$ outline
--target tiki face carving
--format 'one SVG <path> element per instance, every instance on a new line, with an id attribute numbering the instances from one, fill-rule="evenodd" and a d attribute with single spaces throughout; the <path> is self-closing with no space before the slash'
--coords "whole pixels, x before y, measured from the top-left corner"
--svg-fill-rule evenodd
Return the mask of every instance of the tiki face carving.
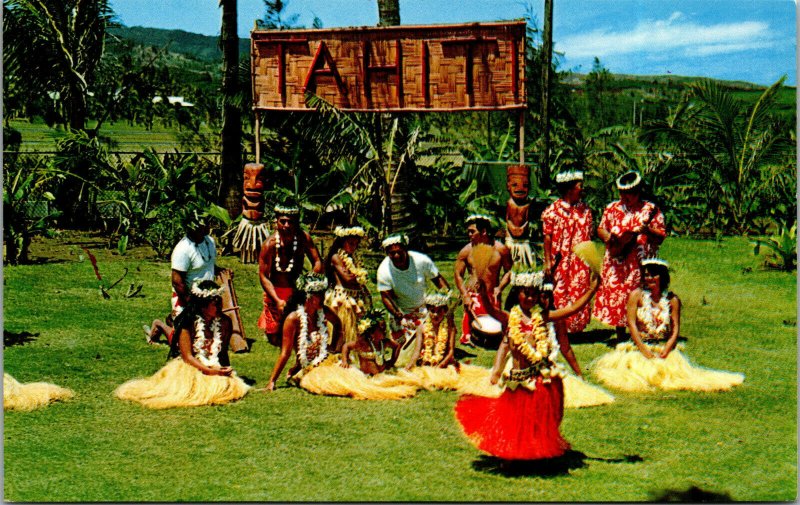
<path id="1" fill-rule="evenodd" d="M 243 183 L 242 214 L 244 218 L 251 220 L 259 220 L 263 219 L 263 194 L 266 183 L 266 173 L 263 164 L 257 163 L 248 163 L 244 166 Z"/>
<path id="2" fill-rule="evenodd" d="M 526 166 L 509 166 L 507 169 L 507 188 L 511 197 L 515 200 L 526 200 L 529 194 L 530 180 L 530 169 Z"/>

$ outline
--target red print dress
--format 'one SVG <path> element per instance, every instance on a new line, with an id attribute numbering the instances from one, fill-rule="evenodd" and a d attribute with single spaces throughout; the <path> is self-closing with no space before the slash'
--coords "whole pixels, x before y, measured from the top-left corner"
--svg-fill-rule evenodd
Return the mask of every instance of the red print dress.
<path id="1" fill-rule="evenodd" d="M 572 205 L 562 199 L 558 199 L 542 212 L 543 234 L 551 236 L 551 254 L 553 258 L 560 254 L 560 259 L 554 273 L 554 302 L 556 309 L 568 306 L 583 295 L 589 289 L 590 279 L 590 270 L 587 264 L 580 260 L 573 251 L 575 245 L 592 239 L 593 225 L 593 216 L 588 206 L 583 202 Z M 567 332 L 574 333 L 582 331 L 590 321 L 590 304 L 587 304 L 582 310 L 566 319 Z"/>
<path id="2" fill-rule="evenodd" d="M 640 267 L 642 259 L 655 256 L 659 247 L 648 234 L 643 233 L 636 236 L 634 246 L 622 257 L 612 256 L 607 248 L 603 261 L 601 285 L 597 293 L 593 313 L 595 318 L 611 326 L 621 327 L 626 325 L 626 305 L 629 294 L 640 285 L 641 280 Z M 666 236 L 664 214 L 651 202 L 642 200 L 636 208 L 628 208 L 619 201 L 614 201 L 606 207 L 599 227 L 618 235 L 626 231 L 633 231 L 648 223 L 651 230 L 662 236 Z"/>
<path id="3" fill-rule="evenodd" d="M 455 415 L 464 433 L 478 449 L 505 460 L 535 460 L 562 456 L 571 446 L 561 435 L 559 429 L 563 414 L 563 388 L 560 367 L 548 359 L 523 369 L 512 368 L 508 374 L 504 374 L 504 390 L 498 398 L 464 395 L 456 402 Z M 529 323 L 520 325 L 522 333 L 529 333 L 533 326 Z M 556 335 L 551 330 L 550 337 L 554 340 Z M 558 348 L 555 343 L 556 354 Z"/>

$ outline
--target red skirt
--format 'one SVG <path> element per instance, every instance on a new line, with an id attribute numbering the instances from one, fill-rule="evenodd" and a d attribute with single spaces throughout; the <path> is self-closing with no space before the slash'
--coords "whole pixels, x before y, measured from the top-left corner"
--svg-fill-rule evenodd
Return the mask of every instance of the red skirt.
<path id="1" fill-rule="evenodd" d="M 507 389 L 497 398 L 464 395 L 455 404 L 455 414 L 464 433 L 477 448 L 492 455 L 505 460 L 533 460 L 557 457 L 563 455 L 571 446 L 561 435 L 559 429 L 563 414 L 563 385 L 560 378 L 553 378 L 550 383 L 543 383 L 541 378 L 536 378 L 536 390 L 532 391 L 520 386 L 513 390 Z"/>

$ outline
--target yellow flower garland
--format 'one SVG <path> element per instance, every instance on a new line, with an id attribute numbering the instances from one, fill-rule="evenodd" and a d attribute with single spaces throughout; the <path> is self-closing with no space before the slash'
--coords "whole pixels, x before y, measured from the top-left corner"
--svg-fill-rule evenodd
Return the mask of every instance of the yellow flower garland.
<path id="1" fill-rule="evenodd" d="M 421 354 L 421 358 L 424 365 L 436 366 L 442 361 L 447 344 L 448 336 L 448 324 L 445 318 L 440 323 L 438 332 L 434 337 L 433 324 L 429 316 L 423 326 L 423 348 Z"/>
<path id="2" fill-rule="evenodd" d="M 347 252 L 342 249 L 340 249 L 337 254 L 338 254 L 344 265 L 348 270 L 351 273 L 355 276 L 357 281 L 359 285 L 364 286 L 367 281 L 367 270 L 356 266 L 353 260 Z"/>
<path id="3" fill-rule="evenodd" d="M 547 359 L 552 352 L 551 345 L 546 325 L 541 314 L 541 310 L 538 306 L 532 311 L 530 319 L 533 328 L 530 334 L 532 336 L 533 344 L 529 343 L 520 329 L 523 313 L 519 306 L 515 306 L 510 313 L 508 331 L 509 338 L 513 346 L 533 365 Z"/>

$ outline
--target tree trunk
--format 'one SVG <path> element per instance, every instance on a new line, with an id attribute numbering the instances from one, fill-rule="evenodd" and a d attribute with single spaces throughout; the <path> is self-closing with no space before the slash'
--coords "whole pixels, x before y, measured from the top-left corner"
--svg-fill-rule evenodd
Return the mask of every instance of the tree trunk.
<path id="1" fill-rule="evenodd" d="M 380 161 L 383 167 L 385 186 L 387 190 L 384 203 L 384 222 L 383 227 L 388 233 L 399 232 L 406 232 L 413 240 L 415 233 L 415 223 L 409 210 L 410 193 L 409 188 L 409 171 L 414 163 L 410 163 L 404 167 L 399 167 L 383 156 Z M 379 26 L 395 26 L 400 24 L 400 15 L 399 0 L 378 0 L 379 20 Z M 384 133 L 391 130 L 390 125 L 394 118 L 393 114 L 381 114 L 381 126 Z M 405 138 L 404 132 L 407 130 L 405 116 L 400 115 L 398 119 L 398 130 L 394 138 Z M 399 175 L 395 172 L 400 168 Z M 396 182 L 392 189 L 392 182 Z"/>
<path id="2" fill-rule="evenodd" d="M 222 51 L 223 67 L 222 91 L 223 101 L 223 120 L 221 136 L 221 166 L 222 178 L 220 192 L 221 205 L 226 209 L 231 217 L 238 215 L 241 210 L 243 171 L 241 140 L 241 114 L 235 103 L 235 97 L 238 92 L 238 81 L 237 76 L 239 55 L 237 25 L 237 0 L 219 0 L 222 11 L 220 46 Z"/>
<path id="3" fill-rule="evenodd" d="M 552 34 L 553 12 L 553 0 L 545 0 L 544 26 L 543 35 L 542 74 L 542 109 L 543 149 L 541 154 L 540 171 L 540 178 L 539 183 L 540 187 L 548 187 L 550 179 L 550 111 L 552 76 Z"/>

